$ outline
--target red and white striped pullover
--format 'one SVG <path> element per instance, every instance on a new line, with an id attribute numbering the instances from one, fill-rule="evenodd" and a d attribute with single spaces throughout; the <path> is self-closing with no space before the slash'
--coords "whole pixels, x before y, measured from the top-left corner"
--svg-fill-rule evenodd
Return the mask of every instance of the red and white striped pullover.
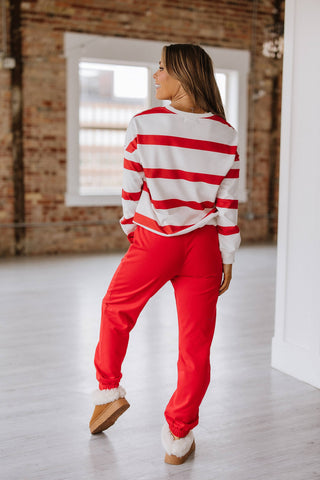
<path id="1" fill-rule="evenodd" d="M 184 234 L 208 224 L 212 224 L 217 226 L 223 263 L 233 263 L 235 252 L 240 244 L 240 235 L 237 223 L 238 202 L 237 195 L 239 176 L 239 158 L 237 150 L 237 133 L 228 123 L 218 116 L 211 113 L 197 114 L 179 111 L 170 106 L 150 109 L 136 115 L 130 122 L 126 136 L 122 196 L 123 216 L 120 222 L 123 229 L 128 236 L 138 225 L 160 235 L 170 236 Z"/>

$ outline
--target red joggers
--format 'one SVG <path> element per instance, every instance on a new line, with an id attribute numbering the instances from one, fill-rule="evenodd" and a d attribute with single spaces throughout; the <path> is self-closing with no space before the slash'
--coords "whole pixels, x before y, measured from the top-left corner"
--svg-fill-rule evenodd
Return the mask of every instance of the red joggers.
<path id="1" fill-rule="evenodd" d="M 100 389 L 118 388 L 121 377 L 121 366 L 126 353 L 129 337 L 129 333 L 134 326 L 141 311 L 147 302 L 167 281 L 171 281 L 174 288 L 178 314 L 179 334 L 178 385 L 166 408 L 165 415 L 171 431 L 176 436 L 183 437 L 198 424 L 199 407 L 210 381 L 210 349 L 215 327 L 216 305 L 222 274 L 222 264 L 216 227 L 209 225 L 180 236 L 168 237 L 158 235 L 138 226 L 134 234 L 133 242 L 117 269 L 102 303 L 102 313 L 99 342 L 96 349 L 95 362 Z"/>

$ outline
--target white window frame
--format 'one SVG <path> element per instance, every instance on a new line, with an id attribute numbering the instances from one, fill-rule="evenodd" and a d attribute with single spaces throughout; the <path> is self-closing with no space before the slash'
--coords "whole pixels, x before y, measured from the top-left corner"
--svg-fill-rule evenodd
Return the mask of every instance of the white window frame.
<path id="1" fill-rule="evenodd" d="M 113 193 L 101 195 L 80 195 L 79 182 L 79 157 L 79 61 L 85 61 L 100 62 L 139 66 L 145 66 L 149 68 L 148 94 L 151 107 L 160 104 L 155 98 L 153 90 L 153 73 L 158 67 L 158 63 L 164 43 L 155 41 L 116 37 L 112 37 L 66 32 L 64 36 L 64 51 L 66 59 L 67 85 L 67 179 L 65 201 L 67 206 L 92 206 L 121 205 L 121 194 L 116 195 Z M 219 48 L 204 46 L 208 54 L 213 58 L 215 71 L 227 74 L 227 104 L 233 104 L 233 109 L 226 112 L 228 121 L 239 131 L 240 171 L 240 179 L 239 200 L 244 203 L 247 199 L 246 180 L 247 121 L 248 86 L 247 82 L 250 60 L 250 53 L 245 50 L 239 50 Z"/>

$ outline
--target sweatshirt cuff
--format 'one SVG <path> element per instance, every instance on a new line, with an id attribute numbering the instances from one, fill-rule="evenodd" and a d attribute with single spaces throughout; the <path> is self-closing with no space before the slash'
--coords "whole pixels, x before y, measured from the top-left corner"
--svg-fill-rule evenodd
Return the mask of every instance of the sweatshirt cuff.
<path id="1" fill-rule="evenodd" d="M 221 252 L 222 260 L 223 264 L 233 264 L 235 260 L 235 252 Z"/>

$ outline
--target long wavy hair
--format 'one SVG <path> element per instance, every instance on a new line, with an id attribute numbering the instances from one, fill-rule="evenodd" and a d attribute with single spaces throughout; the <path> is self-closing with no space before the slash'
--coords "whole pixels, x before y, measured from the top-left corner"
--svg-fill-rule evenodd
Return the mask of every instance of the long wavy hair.
<path id="1" fill-rule="evenodd" d="M 163 57 L 168 73 L 178 79 L 186 92 L 193 97 L 196 106 L 207 112 L 211 112 L 218 115 L 226 120 L 225 113 L 220 94 L 214 74 L 214 70 L 212 61 L 210 57 L 204 49 L 198 45 L 188 44 L 173 44 L 163 47 Z"/>

